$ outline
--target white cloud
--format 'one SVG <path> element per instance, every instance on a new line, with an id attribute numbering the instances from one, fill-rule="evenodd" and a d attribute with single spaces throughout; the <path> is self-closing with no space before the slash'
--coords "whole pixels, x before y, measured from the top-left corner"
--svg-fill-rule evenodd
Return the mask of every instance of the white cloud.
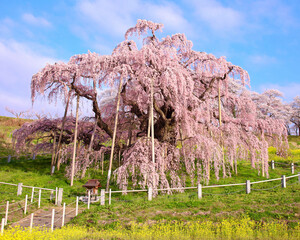
<path id="1" fill-rule="evenodd" d="M 275 84 L 264 84 L 259 87 L 259 91 L 262 92 L 263 92 L 268 89 L 276 89 L 280 91 L 284 94 L 284 99 L 287 103 L 288 102 L 292 101 L 294 97 L 299 96 L 300 96 L 300 83 L 294 82 L 290 82 L 285 85 Z"/>
<path id="2" fill-rule="evenodd" d="M 51 27 L 52 25 L 49 21 L 44 18 L 40 17 L 36 17 L 33 15 L 29 13 L 24 13 L 22 16 L 22 18 L 26 23 L 37 26 L 46 27 Z"/>
<path id="3" fill-rule="evenodd" d="M 185 19 L 181 10 L 176 4 L 168 2 L 156 3 L 151 3 L 140 0 L 131 0 L 127 1 L 119 0 L 114 1 L 104 0 L 80 0 L 76 7 L 78 14 L 86 24 L 85 31 L 93 31 L 93 35 L 95 32 L 95 26 L 99 32 L 104 31 L 112 36 L 119 37 L 123 37 L 128 28 L 134 26 L 139 18 L 150 20 L 164 24 L 166 30 L 171 31 L 191 32 L 191 27 L 187 20 Z M 83 35 L 86 39 L 86 32 L 82 32 Z M 92 25 L 92 29 L 88 27 Z M 78 29 L 78 27 L 74 27 L 74 29 Z"/>
<path id="4" fill-rule="evenodd" d="M 265 55 L 253 55 L 249 57 L 249 60 L 251 64 L 258 65 L 267 65 L 276 63 L 279 61 L 274 57 L 273 57 Z"/>
<path id="5" fill-rule="evenodd" d="M 40 68 L 44 67 L 48 63 L 52 63 L 56 62 L 56 60 L 42 55 L 28 47 L 26 44 L 18 42 L 14 40 L 4 40 L 0 39 L 0 70 L 1 74 L 0 79 L 1 98 L 0 103 L 0 114 L 7 114 L 4 109 L 7 106 L 13 109 L 18 107 L 18 110 L 22 110 L 31 108 L 30 91 L 30 84 L 32 75 L 38 72 Z"/>
<path id="6" fill-rule="evenodd" d="M 241 27 L 244 23 L 244 16 L 241 12 L 230 7 L 226 7 L 222 5 L 219 1 L 213 0 L 194 0 L 193 3 L 195 18 L 196 19 L 206 23 L 213 31 L 224 34 L 225 33 L 232 33 L 240 30 Z"/>

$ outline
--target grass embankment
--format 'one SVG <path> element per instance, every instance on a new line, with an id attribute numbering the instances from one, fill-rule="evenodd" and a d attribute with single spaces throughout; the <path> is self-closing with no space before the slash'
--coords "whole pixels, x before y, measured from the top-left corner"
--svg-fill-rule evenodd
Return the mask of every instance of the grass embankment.
<path id="1" fill-rule="evenodd" d="M 169 195 L 159 195 L 149 203 L 146 193 L 130 193 L 126 195 L 112 194 L 112 205 L 101 206 L 97 203 L 92 205 L 90 210 L 86 210 L 70 222 L 67 228 L 56 230 L 52 233 L 45 231 L 34 230 L 31 235 L 25 231 L 19 231 L 11 235 L 16 229 L 6 229 L 4 239 L 13 239 L 17 236 L 23 239 L 153 239 L 279 239 L 300 239 L 299 232 L 300 202 L 300 185 L 297 178 L 287 180 L 287 189 L 282 189 L 279 181 L 252 185 L 252 190 L 251 194 L 245 194 L 245 186 L 239 186 L 209 189 L 203 189 L 203 199 L 197 200 L 197 189 L 188 190 L 184 193 Z M 64 165 L 61 171 L 55 172 L 54 176 L 49 175 L 51 156 L 38 156 L 36 160 L 29 160 L 24 158 L 14 159 L 9 164 L 4 159 L 0 165 L 0 181 L 15 183 L 21 182 L 25 185 L 53 188 L 58 187 L 64 188 L 64 199 L 67 203 L 73 201 L 76 195 L 83 195 L 86 191 L 81 187 L 89 178 L 97 178 L 104 184 L 106 180 L 106 171 L 103 176 L 100 170 L 92 169 L 88 171 L 85 179 L 74 181 L 74 187 L 69 187 L 69 182 L 64 175 Z M 213 175 L 210 184 L 219 184 L 240 183 L 249 180 L 254 181 L 267 179 L 257 174 L 257 170 L 252 169 L 248 162 L 239 162 L 237 175 L 233 174 L 231 178 L 221 178 L 218 182 Z M 289 158 L 283 159 L 276 155 L 276 149 L 269 148 L 270 160 L 287 164 L 298 163 L 294 173 L 300 172 L 300 137 L 291 137 L 290 142 Z M 30 194 L 30 190 L 24 189 L 24 194 L 18 199 L 15 194 L 17 187 L 0 185 L 0 205 L 6 200 L 17 200 L 23 198 L 25 194 Z M 274 170 L 269 169 L 270 178 L 277 178 L 283 175 L 291 175 L 290 165 L 276 164 Z M 42 202 L 44 207 L 49 207 L 49 201 Z M 107 170 L 107 158 L 104 165 Z M 72 224 L 81 226 L 73 228 Z M 112 184 L 113 189 L 118 188 Z"/>

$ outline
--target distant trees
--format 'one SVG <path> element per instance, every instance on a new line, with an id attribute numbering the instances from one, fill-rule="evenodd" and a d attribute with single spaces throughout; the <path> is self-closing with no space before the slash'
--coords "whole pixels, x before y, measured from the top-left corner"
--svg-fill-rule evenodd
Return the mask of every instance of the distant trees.
<path id="1" fill-rule="evenodd" d="M 237 160 L 246 159 L 264 175 L 268 176 L 268 141 L 271 140 L 279 146 L 286 140 L 286 129 L 283 122 L 267 114 L 263 117 L 258 116 L 255 103 L 244 86 L 250 83 L 247 71 L 229 62 L 223 57 L 218 58 L 210 54 L 193 50 L 191 41 L 187 40 L 184 34 L 176 34 L 159 40 L 155 32 L 162 29 L 163 25 L 144 20 L 138 20 L 137 24 L 126 32 L 124 41 L 119 44 L 110 55 L 101 56 L 95 53 L 82 54 L 73 56 L 68 63 L 59 63 L 48 65 L 32 77 L 31 88 L 33 101 L 38 94 L 45 94 L 51 99 L 55 98 L 66 101 L 70 93 L 72 98 L 78 96 L 87 100 L 97 121 L 97 127 L 93 148 L 100 145 L 97 133 L 101 131 L 101 136 L 106 139 L 116 139 L 116 146 L 121 152 L 123 159 L 121 165 L 113 172 L 121 189 L 127 189 L 129 177 L 135 186 L 156 188 L 179 187 L 183 185 L 183 175 L 189 175 L 192 182 L 208 182 L 212 170 L 217 178 L 230 176 L 232 171 L 237 172 Z M 138 48 L 136 43 L 128 38 L 134 34 L 143 38 L 143 45 Z M 92 135 L 94 122 L 89 123 L 90 139 Z M 78 128 L 82 130 L 85 123 L 79 122 Z M 102 93 L 106 94 L 106 100 L 102 99 Z M 58 122 L 55 129 L 62 125 Z M 68 136 L 73 136 L 73 129 Z"/>

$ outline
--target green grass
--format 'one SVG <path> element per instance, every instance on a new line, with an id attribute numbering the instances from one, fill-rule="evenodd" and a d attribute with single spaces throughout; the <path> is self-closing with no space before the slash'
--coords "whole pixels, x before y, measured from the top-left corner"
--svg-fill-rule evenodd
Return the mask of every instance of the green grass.
<path id="1" fill-rule="evenodd" d="M 167 224 L 177 222 L 181 222 L 185 224 L 210 221 L 216 225 L 227 219 L 239 222 L 246 218 L 258 224 L 270 223 L 274 222 L 283 223 L 290 229 L 294 229 L 299 221 L 300 213 L 300 185 L 297 178 L 288 179 L 286 190 L 279 187 L 265 191 L 252 190 L 250 194 L 245 194 L 245 186 L 240 186 L 217 188 L 203 189 L 203 199 L 197 199 L 197 189 L 187 190 L 183 193 L 173 193 L 172 195 L 160 194 L 151 201 L 147 201 L 147 193 L 128 193 L 127 195 L 117 194 L 112 194 L 112 205 L 101 206 L 97 203 L 92 205 L 90 209 L 83 212 L 69 224 L 101 230 L 127 231 L 137 224 L 151 227 L 162 222 Z M 34 161 L 24 157 L 18 159 L 14 158 L 8 164 L 6 159 L 0 159 L 0 182 L 21 183 L 25 185 L 51 188 L 60 187 L 64 189 L 64 202 L 69 203 L 74 201 L 76 196 L 85 194 L 85 189 L 81 186 L 89 179 L 95 178 L 100 180 L 104 189 L 107 176 L 107 171 L 102 175 L 101 171 L 95 167 L 88 170 L 84 179 L 75 179 L 74 186 L 70 188 L 70 181 L 65 177 L 64 164 L 60 171 L 56 171 L 52 177 L 50 173 L 51 155 L 48 156 L 38 156 Z M 275 148 L 269 148 L 270 161 L 273 160 L 278 163 L 285 163 L 280 165 L 275 163 L 275 170 L 269 169 L 269 178 L 277 178 L 283 175 L 291 175 L 290 163 L 294 162 L 296 166 L 295 173 L 300 172 L 300 150 L 300 137 L 289 137 L 289 156 L 285 159 L 277 155 Z M 247 180 L 256 181 L 267 179 L 262 176 L 245 161 L 240 161 L 238 165 L 238 173 L 226 178 L 216 179 L 212 169 L 210 185 L 218 184 L 243 183 Z M 6 134 L 4 139 L 0 144 L 0 156 L 5 156 L 13 152 L 7 140 L 10 131 L 19 125 L 9 125 L 8 121 L 13 121 L 9 118 L 0 117 L 0 133 Z M 16 197 L 17 187 L 4 185 L 0 185 L 0 206 L 7 200 L 14 201 L 24 199 L 25 194 L 30 195 L 31 190 L 24 188 L 22 196 Z M 252 189 L 268 189 L 279 185 L 280 181 L 252 185 Z M 44 201 L 42 206 L 48 208 L 53 204 L 49 201 Z M 104 170 L 108 168 L 108 156 L 105 156 Z M 110 187 L 114 190 L 118 189 L 114 182 Z M 187 179 L 187 186 L 190 186 L 190 179 Z M 50 193 L 43 193 L 46 198 Z M 115 169 L 118 163 L 114 163 Z M 23 216 L 19 215 L 16 219 Z"/>

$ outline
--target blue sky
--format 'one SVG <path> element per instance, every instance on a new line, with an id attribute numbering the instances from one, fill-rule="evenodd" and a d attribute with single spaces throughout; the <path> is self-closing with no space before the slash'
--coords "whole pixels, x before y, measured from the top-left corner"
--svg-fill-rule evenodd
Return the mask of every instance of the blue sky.
<path id="1" fill-rule="evenodd" d="M 47 0 L 25 1 L 21 0 L 7 1 L 1 0 L 0 5 L 0 114 L 10 116 L 4 107 L 8 107 L 17 111 L 31 109 L 30 88 L 31 76 L 48 63 L 53 63 L 57 61 L 67 61 L 72 55 L 85 53 L 89 50 L 101 54 L 110 54 L 115 46 L 124 39 L 124 34 L 127 29 L 135 25 L 137 19 L 146 19 L 165 24 L 162 36 L 178 33 L 185 33 L 194 45 L 194 50 L 207 52 L 218 56 L 226 56 L 227 60 L 246 69 L 250 74 L 252 90 L 260 92 L 268 88 L 274 88 L 283 92 L 285 96 L 285 101 L 291 101 L 293 97 L 300 94 L 300 77 L 297 71 L 299 67 L 300 46 L 300 0 L 254 0 L 250 1 L 242 0 L 184 0 L 180 1 L 110 0 L 79 0 L 75 1 L 67 0 L 54 1 Z M 49 105 L 45 99 L 40 98 L 34 105 L 34 111 L 48 112 L 61 114 L 62 108 L 54 103 Z"/>

